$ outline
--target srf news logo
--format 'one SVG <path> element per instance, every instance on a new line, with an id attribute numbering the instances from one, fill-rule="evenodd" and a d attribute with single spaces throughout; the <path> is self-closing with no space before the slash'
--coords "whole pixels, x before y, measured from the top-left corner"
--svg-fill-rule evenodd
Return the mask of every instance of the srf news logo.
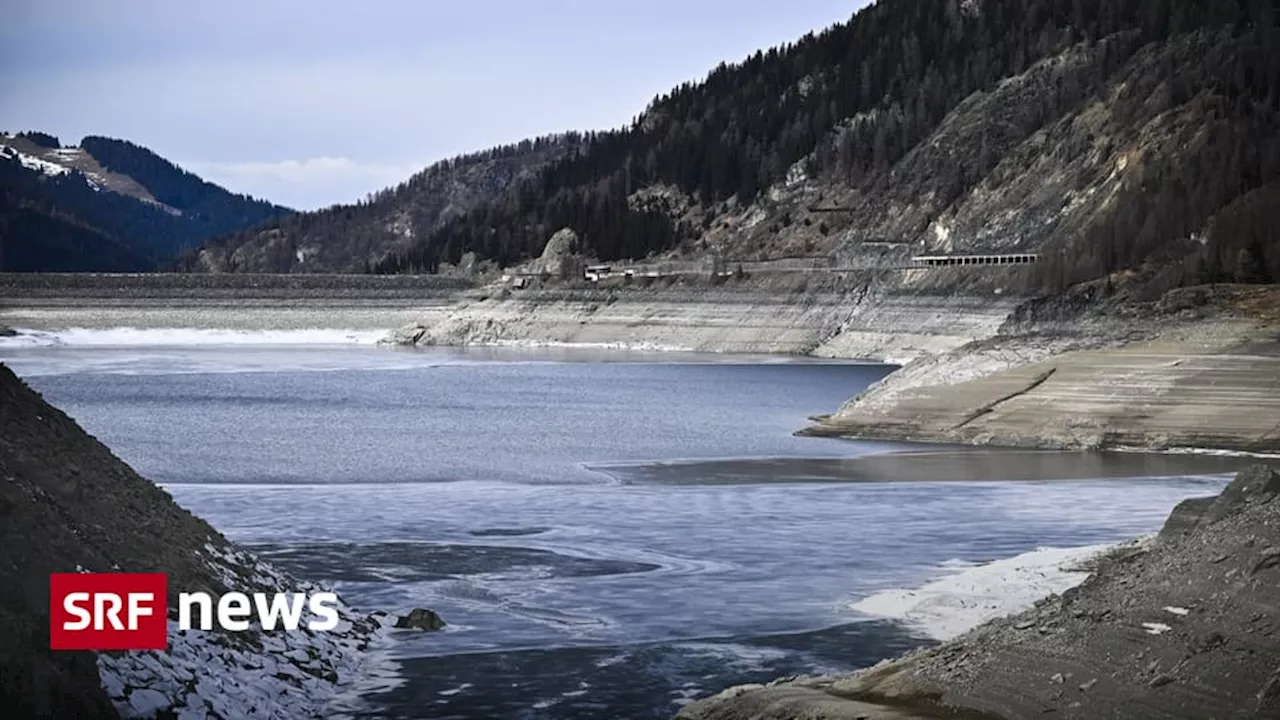
<path id="1" fill-rule="evenodd" d="M 167 575 L 155 573 L 61 573 L 50 575 L 50 649 L 55 650 L 162 650 L 167 648 Z M 215 621 L 224 630 L 238 632 L 250 629 L 250 617 L 255 616 L 264 630 L 297 630 L 302 623 L 304 607 L 316 617 L 307 623 L 308 629 L 315 631 L 333 630 L 339 623 L 336 594 L 329 592 L 302 594 L 229 592 L 219 597 L 216 603 L 207 592 L 180 593 L 178 604 L 178 628 L 185 631 L 197 624 L 203 631 L 212 629 Z M 200 622 L 193 621 L 197 609 Z"/>
<path id="2" fill-rule="evenodd" d="M 50 647 L 54 650 L 94 650 L 165 649 L 167 645 L 167 576 L 163 574 L 109 573 L 69 573 L 50 575 Z"/>

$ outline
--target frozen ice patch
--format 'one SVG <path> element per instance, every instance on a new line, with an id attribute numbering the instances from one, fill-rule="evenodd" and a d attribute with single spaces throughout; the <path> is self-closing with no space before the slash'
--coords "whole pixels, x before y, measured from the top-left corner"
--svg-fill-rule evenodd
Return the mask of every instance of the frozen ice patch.
<path id="1" fill-rule="evenodd" d="M 960 635 L 989 620 L 1025 610 L 1044 597 L 1063 592 L 1083 582 L 1090 573 L 1079 568 L 1081 563 L 1113 547 L 1108 544 L 1066 549 L 1045 548 L 978 566 L 957 569 L 954 564 L 943 569 L 951 573 L 914 590 L 894 589 L 874 594 L 853 604 L 852 608 L 871 617 L 898 620 L 934 639 L 945 641 Z"/>

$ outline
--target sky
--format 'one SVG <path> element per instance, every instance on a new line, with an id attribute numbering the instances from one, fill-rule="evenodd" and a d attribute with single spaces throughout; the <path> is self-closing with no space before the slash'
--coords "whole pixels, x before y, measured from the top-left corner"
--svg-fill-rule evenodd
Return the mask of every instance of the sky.
<path id="1" fill-rule="evenodd" d="M 780 44 L 848 18 L 868 0 L 182 0 L 8 0 L 0 27 L 0 131 L 42 130 L 71 145 L 90 134 L 129 139 L 229 189 L 305 210 L 353 200 L 403 180 L 435 160 L 559 131 L 605 129 L 627 125 L 655 96 L 687 80 L 699 80 L 720 61 L 738 61 L 758 49 Z"/>

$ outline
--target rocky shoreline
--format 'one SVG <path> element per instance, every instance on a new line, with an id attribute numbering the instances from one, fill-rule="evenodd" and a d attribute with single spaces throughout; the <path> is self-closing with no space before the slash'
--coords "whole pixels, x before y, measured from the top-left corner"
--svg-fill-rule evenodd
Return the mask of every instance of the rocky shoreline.
<path id="1" fill-rule="evenodd" d="M 315 592 L 327 589 L 293 577 L 228 541 L 215 529 L 177 505 L 165 491 L 141 477 L 62 412 L 48 405 L 5 366 L 0 365 L 0 476 L 0 543 L 5 549 L 0 576 L 0 706 L 20 717 L 257 717 L 268 718 L 329 717 L 346 707 L 346 698 L 367 683 L 390 683 L 391 667 L 376 650 L 392 618 L 384 614 L 364 615 L 339 602 L 339 626 L 329 633 L 264 631 L 256 622 L 244 633 L 177 629 L 177 592 Z M 54 652 L 49 651 L 49 574 L 56 572 L 117 572 L 166 572 L 169 580 L 169 647 L 166 651 Z"/>
<path id="2" fill-rule="evenodd" d="M 875 666 L 849 677 L 788 678 L 763 686 L 733 688 L 688 706 L 677 716 L 686 720 L 906 718 L 1127 718 L 1216 717 L 1271 718 L 1280 716 L 1280 512 L 1280 473 L 1265 465 L 1242 471 L 1220 497 L 1183 502 L 1154 542 L 1125 548 L 1100 559 L 1083 585 L 1043 599 L 1027 612 L 989 621 L 954 641 Z M 1280 294 L 1275 287 L 1228 287 L 1184 289 L 1147 304 L 1107 301 L 1025 303 L 992 336 L 937 355 L 919 357 L 802 432 L 812 435 L 1043 448 L 1221 451 L 1265 455 L 1280 453 Z"/>
<path id="3" fill-rule="evenodd" d="M 1204 717 L 1273 718 L 1280 715 L 1280 470 L 1261 465 L 1242 471 L 1218 497 L 1185 501 L 1172 513 L 1160 535 L 1148 544 L 1127 546 L 1097 559 L 1091 576 L 1078 586 L 1043 600 L 1026 612 L 989 622 L 949 643 L 911 653 L 846 677 L 807 677 L 783 679 L 767 685 L 733 688 L 685 707 L 677 717 L 686 720 L 910 718 L 1149 718 Z"/>

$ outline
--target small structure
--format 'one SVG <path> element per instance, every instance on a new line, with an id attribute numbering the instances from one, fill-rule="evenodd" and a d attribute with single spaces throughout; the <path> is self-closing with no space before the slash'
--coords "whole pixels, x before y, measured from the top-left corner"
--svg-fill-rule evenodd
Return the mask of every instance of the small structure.
<path id="1" fill-rule="evenodd" d="M 590 265 L 585 268 L 584 274 L 584 278 L 589 281 L 595 282 L 610 275 L 612 271 L 612 266 L 605 264 L 599 264 L 597 265 Z"/>

